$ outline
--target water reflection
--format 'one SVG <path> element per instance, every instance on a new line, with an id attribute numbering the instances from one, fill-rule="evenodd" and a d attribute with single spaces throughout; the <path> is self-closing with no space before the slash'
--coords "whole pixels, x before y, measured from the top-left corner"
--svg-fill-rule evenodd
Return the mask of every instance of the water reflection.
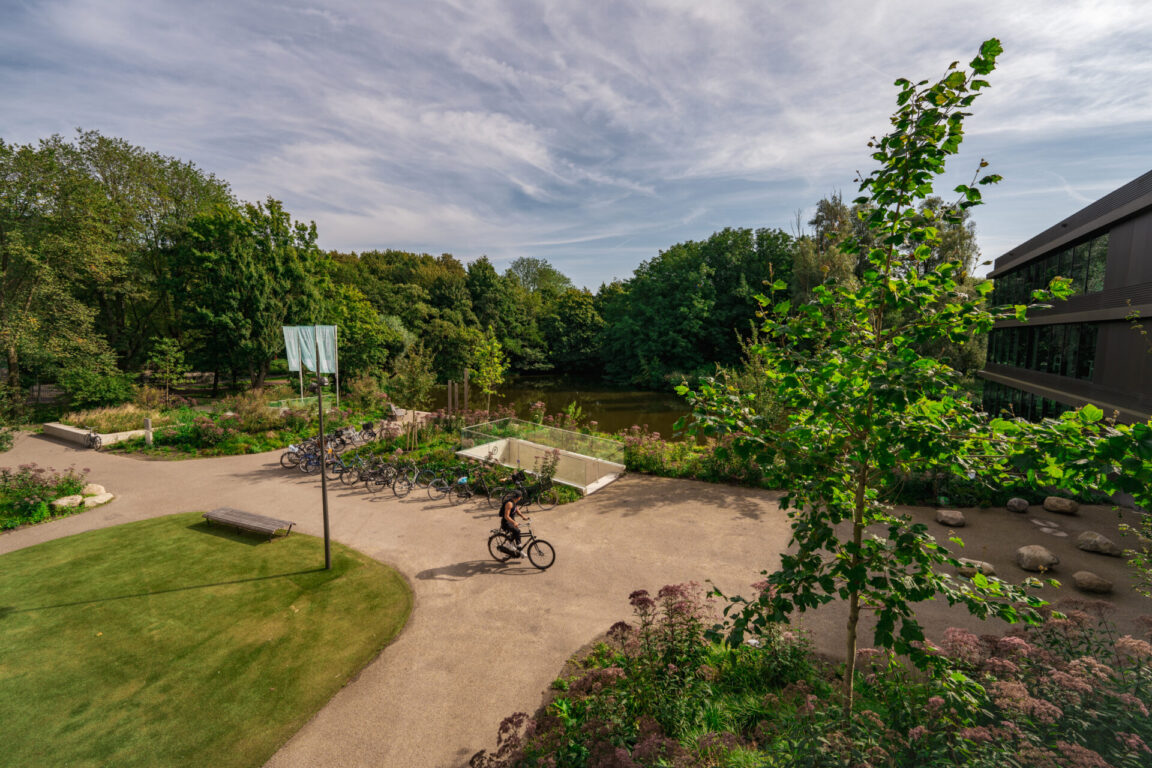
<path id="1" fill-rule="evenodd" d="M 689 411 L 686 402 L 674 393 L 612 389 L 597 381 L 583 382 L 552 377 L 521 377 L 500 388 L 501 397 L 492 396 L 493 405 L 512 405 L 520 418 L 528 418 L 531 404 L 544 401 L 548 415 L 561 412 L 574 402 L 583 410 L 585 422 L 596 421 L 600 432 L 613 433 L 637 425 L 646 425 L 666 439 L 674 436 L 673 424 Z M 469 405 L 474 408 L 484 408 L 486 397 L 473 385 Z M 436 409 L 447 405 L 447 388 L 441 385 L 433 393 Z"/>

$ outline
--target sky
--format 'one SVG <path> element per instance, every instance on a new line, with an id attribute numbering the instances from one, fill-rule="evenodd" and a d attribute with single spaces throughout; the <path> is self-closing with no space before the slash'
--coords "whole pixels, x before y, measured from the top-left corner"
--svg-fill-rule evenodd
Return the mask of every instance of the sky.
<path id="1" fill-rule="evenodd" d="M 629 277 L 639 264 L 679 241 L 700 240 L 725 227 L 802 229 L 818 200 L 836 191 L 853 198 L 858 174 L 873 170 L 866 141 L 884 132 L 895 105 L 895 78 L 938 78 L 951 61 L 970 62 L 984 39 L 997 36 L 1005 48 L 989 90 L 975 102 L 964 146 L 937 188 L 948 200 L 955 185 L 969 181 L 982 157 L 1005 179 L 973 214 L 983 258 L 993 259 L 1152 167 L 1152 19 L 1147 0 L 762 1 L 686 0 L 417 0 L 302 2 L 295 0 L 0 0 L 0 139 L 22 144 L 84 128 L 183 159 L 228 181 L 240 200 L 280 199 L 296 219 L 316 221 L 321 247 L 346 252 L 389 248 L 455 256 L 466 263 L 485 254 L 502 271 L 515 257 L 542 257 L 582 287 Z"/>

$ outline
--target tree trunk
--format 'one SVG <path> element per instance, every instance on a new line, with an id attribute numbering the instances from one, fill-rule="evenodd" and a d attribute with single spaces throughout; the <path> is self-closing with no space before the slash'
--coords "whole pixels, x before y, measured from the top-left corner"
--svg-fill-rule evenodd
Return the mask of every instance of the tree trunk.
<path id="1" fill-rule="evenodd" d="M 259 389 L 263 388 L 265 380 L 268 374 L 269 366 L 267 362 L 266 362 L 259 365 L 252 380 L 252 389 Z"/>
<path id="2" fill-rule="evenodd" d="M 219 387 L 219 367 L 213 369 L 212 394 L 212 398 L 218 397 Z"/>
<path id="3" fill-rule="evenodd" d="M 854 678 L 857 643 L 857 633 L 860 614 L 859 603 L 859 589 L 853 589 L 850 593 L 846 637 L 846 665 L 844 681 L 845 695 L 845 715 L 847 720 L 851 720 L 854 706 Z M 851 559 L 851 570 L 854 572 L 861 562 L 860 549 L 862 545 L 864 526 L 863 515 L 866 497 L 868 466 L 859 468 L 854 502 L 853 521 L 853 537 L 854 549 Z"/>
<path id="4" fill-rule="evenodd" d="M 8 376 L 7 380 L 8 386 L 17 391 L 19 390 L 20 382 L 19 365 L 17 351 L 14 345 L 8 345 L 6 352 L 8 371 Z"/>

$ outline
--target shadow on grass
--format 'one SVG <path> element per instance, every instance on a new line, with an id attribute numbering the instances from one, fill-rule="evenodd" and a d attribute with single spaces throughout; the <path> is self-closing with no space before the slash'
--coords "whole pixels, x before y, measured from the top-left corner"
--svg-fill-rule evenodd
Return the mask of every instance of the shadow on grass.
<path id="1" fill-rule="evenodd" d="M 524 576 L 537 574 L 542 572 L 529 564 L 518 560 L 512 560 L 501 563 L 493 560 L 473 560 L 425 570 L 416 574 L 416 579 L 425 580 L 459 581 L 475 576 L 496 574 L 512 576 Z M 525 567 L 516 567 L 520 565 Z"/>
<path id="2" fill-rule="evenodd" d="M 314 568 L 263 576 L 200 584 L 121 595 L 24 608 L 15 608 L 8 606 L 0 607 L 0 621 L 12 614 L 33 612 L 139 598 L 233 585 L 258 582 L 325 572 L 323 567 Z"/>

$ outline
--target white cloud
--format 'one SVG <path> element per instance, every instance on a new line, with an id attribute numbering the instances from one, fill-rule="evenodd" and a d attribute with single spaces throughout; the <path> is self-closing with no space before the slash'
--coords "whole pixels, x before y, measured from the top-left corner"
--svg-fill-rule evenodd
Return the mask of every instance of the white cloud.
<path id="1" fill-rule="evenodd" d="M 866 139 L 886 129 L 897 76 L 934 77 L 954 58 L 966 63 L 984 38 L 997 35 L 1007 49 L 969 124 L 969 145 L 1009 178 L 975 216 L 986 254 L 1008 249 L 1152 165 L 1152 58 L 1146 54 L 1152 19 L 1142 1 L 963 0 L 946 7 L 914 0 L 879 0 L 870 3 L 659 0 L 556 3 L 527 0 L 425 0 L 374 5 L 351 0 L 187 4 L 169 0 L 48 0 L 15 6 L 0 27 L 0 137 L 25 142 L 83 125 L 190 160 L 230 181 L 243 198 L 281 197 L 296 217 L 318 221 L 322 245 L 335 248 L 401 247 L 465 257 L 545 255 L 581 283 L 597 285 L 608 271 L 619 276 L 677 240 L 703 237 L 723 225 L 791 227 L 792 213 L 837 188 L 851 197 L 855 170 L 869 171 Z"/>

